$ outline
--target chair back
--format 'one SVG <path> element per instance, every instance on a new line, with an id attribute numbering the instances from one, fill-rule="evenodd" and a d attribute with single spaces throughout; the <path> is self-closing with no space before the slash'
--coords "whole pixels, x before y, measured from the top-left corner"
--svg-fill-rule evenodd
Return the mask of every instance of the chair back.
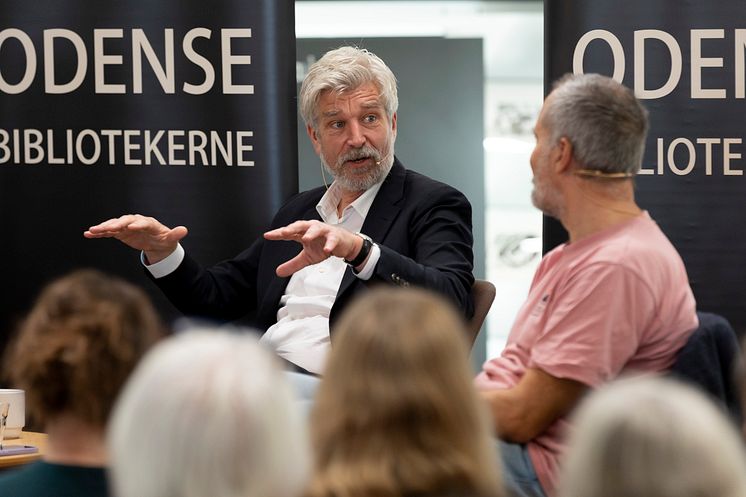
<path id="1" fill-rule="evenodd" d="M 706 393 L 727 412 L 736 423 L 740 425 L 742 418 L 742 412 L 739 391 L 735 376 L 737 366 L 742 359 L 737 337 L 728 320 L 718 314 L 698 312 L 699 325 L 679 352 L 670 371 L 670 375 L 693 385 Z"/>
<path id="2" fill-rule="evenodd" d="M 480 331 L 484 321 L 488 313 L 495 298 L 496 292 L 496 288 L 491 282 L 484 280 L 475 280 L 472 289 L 472 295 L 474 303 L 474 315 L 467 323 L 467 329 L 472 346 L 473 345 Z"/>

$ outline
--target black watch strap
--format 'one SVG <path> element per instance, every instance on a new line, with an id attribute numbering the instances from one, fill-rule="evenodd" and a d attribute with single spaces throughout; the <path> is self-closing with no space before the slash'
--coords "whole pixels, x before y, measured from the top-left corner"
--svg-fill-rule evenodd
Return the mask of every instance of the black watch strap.
<path id="1" fill-rule="evenodd" d="M 365 261 L 370 253 L 373 243 L 369 236 L 359 233 L 355 233 L 363 239 L 363 244 L 357 256 L 352 260 L 344 259 L 345 263 L 353 267 L 357 267 Z"/>

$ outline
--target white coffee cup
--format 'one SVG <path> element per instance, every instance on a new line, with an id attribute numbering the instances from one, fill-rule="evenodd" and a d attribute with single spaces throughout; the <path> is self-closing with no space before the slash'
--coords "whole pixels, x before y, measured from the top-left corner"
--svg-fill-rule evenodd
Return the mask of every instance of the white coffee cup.
<path id="1" fill-rule="evenodd" d="M 20 437 L 22 429 L 25 425 L 25 391 L 18 389 L 0 389 L 0 402 L 6 402 L 10 404 L 4 438 L 9 439 Z"/>

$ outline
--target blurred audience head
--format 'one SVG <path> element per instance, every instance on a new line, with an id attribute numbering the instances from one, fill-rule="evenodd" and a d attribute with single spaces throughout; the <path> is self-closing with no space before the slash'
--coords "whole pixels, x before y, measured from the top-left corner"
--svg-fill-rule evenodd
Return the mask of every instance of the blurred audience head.
<path id="1" fill-rule="evenodd" d="M 556 144 L 563 136 L 572 144 L 574 157 L 583 168 L 607 174 L 636 174 L 641 167 L 648 125 L 648 113 L 631 90 L 611 78 L 597 74 L 567 75 L 556 82 L 542 112 L 543 124 L 550 131 L 552 144 Z"/>
<path id="2" fill-rule="evenodd" d="M 118 497 L 293 497 L 302 494 L 310 467 L 308 443 L 303 419 L 274 357 L 262 349 L 252 334 L 195 328 L 178 334 L 162 342 L 147 355 L 126 386 L 113 414 L 108 435 L 114 488 Z"/>
<path id="3" fill-rule="evenodd" d="M 746 458 L 742 440 L 721 411 L 708 399 L 690 387 L 664 378 L 637 378 L 618 381 L 594 393 L 582 403 L 576 415 L 576 422 L 560 483 L 559 497 L 743 497 L 746 493 Z"/>
<path id="4" fill-rule="evenodd" d="M 334 329 L 332 350 L 312 413 L 312 437 L 316 459 L 316 469 L 309 492 L 310 497 L 378 497 L 420 495 L 496 496 L 502 494 L 498 465 L 485 410 L 473 388 L 465 332 L 461 319 L 445 301 L 422 290 L 385 288 L 372 291 L 350 306 Z"/>
<path id="5" fill-rule="evenodd" d="M 94 270 L 79 270 L 54 281 L 43 290 L 21 327 L 6 356 L 7 373 L 14 385 L 26 391 L 26 411 L 36 422 L 48 425 L 61 417 L 72 418 L 89 426 L 103 429 L 121 387 L 145 351 L 163 335 L 163 327 L 147 296 L 140 289 L 122 280 Z"/>

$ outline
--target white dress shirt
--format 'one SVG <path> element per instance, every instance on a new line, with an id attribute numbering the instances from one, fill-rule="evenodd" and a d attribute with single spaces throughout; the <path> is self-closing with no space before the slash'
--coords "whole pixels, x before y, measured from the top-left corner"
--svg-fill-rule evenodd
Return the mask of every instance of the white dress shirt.
<path id="1" fill-rule="evenodd" d="M 267 344 L 281 357 L 313 373 L 321 374 L 330 347 L 329 328 L 329 316 L 347 265 L 342 258 L 330 257 L 320 263 L 305 267 L 292 275 L 280 302 L 276 324 L 272 325 L 261 338 L 261 342 Z M 352 232 L 360 231 L 369 210 L 382 183 L 375 184 L 348 206 L 339 218 L 337 209 L 341 196 L 341 190 L 335 181 L 320 200 L 316 208 L 323 222 L 340 227 Z M 156 264 L 145 266 L 155 278 L 163 277 L 176 269 L 184 259 L 184 250 L 179 243 L 175 252 Z M 366 280 L 371 277 L 380 256 L 380 248 L 374 244 L 367 261 L 357 277 Z"/>

